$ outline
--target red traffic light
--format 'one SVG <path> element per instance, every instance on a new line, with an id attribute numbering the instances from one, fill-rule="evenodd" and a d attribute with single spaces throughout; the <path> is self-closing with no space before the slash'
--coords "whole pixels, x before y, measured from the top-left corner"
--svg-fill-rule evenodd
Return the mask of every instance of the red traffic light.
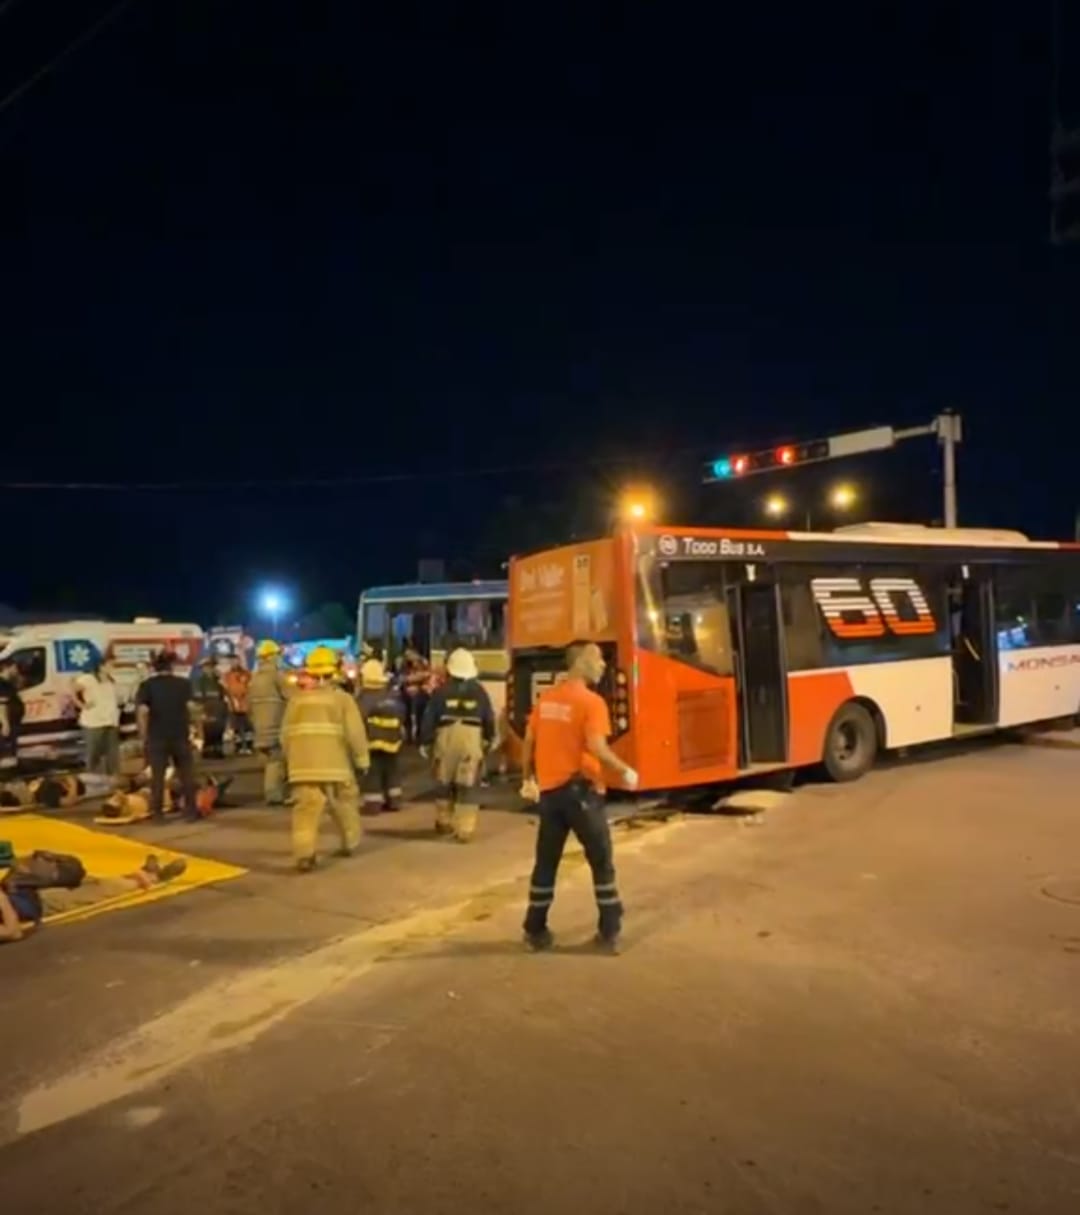
<path id="1" fill-rule="evenodd" d="M 795 449 L 790 446 L 784 446 L 777 449 L 775 453 L 775 458 L 778 464 L 786 466 L 793 464 L 795 462 L 796 454 Z"/>
<path id="2" fill-rule="evenodd" d="M 744 455 L 733 457 L 731 464 L 733 472 L 737 475 L 744 473 L 749 469 L 749 457 Z"/>

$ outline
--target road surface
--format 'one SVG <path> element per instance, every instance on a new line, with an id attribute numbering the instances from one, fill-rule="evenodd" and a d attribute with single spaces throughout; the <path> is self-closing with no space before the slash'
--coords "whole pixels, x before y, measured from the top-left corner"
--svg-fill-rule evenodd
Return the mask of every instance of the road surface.
<path id="1" fill-rule="evenodd" d="M 159 904 L 52 931 L 2 952 L 9 1073 L 0 1119 L 3 1194 L 14 1209 L 81 1213 L 270 1212 L 534 1213 L 585 1210 L 593 1215 L 973 1212 L 1070 1215 L 1080 1211 L 1080 824 L 1076 793 L 1080 751 L 989 744 L 887 767 L 854 786 L 804 785 L 789 796 L 761 795 L 754 818 L 694 817 L 619 835 L 619 873 L 628 909 L 626 951 L 613 959 L 588 947 L 594 916 L 585 867 L 573 860 L 561 881 L 553 922 L 561 947 L 549 955 L 526 955 L 517 943 L 532 829 L 523 816 L 488 811 L 478 843 L 465 849 L 431 839 L 427 805 L 373 822 L 366 855 L 307 878 L 289 877 L 283 822 L 270 811 L 240 811 L 235 825 L 198 826 L 186 846 L 219 856 L 247 815 L 249 877 Z"/>

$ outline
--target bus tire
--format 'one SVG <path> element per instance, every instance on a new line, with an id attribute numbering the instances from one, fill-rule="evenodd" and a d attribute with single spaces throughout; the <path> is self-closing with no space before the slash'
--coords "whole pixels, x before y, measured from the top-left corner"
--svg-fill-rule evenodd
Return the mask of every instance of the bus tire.
<path id="1" fill-rule="evenodd" d="M 860 704 L 849 701 L 836 711 L 826 732 L 823 765 L 829 777 L 837 783 L 857 780 L 873 767 L 878 753 L 878 734 L 876 725 L 870 712 Z"/>

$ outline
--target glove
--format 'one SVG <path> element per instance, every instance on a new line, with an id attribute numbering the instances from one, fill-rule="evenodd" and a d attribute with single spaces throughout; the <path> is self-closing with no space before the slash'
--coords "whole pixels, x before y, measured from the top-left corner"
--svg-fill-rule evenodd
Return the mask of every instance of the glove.
<path id="1" fill-rule="evenodd" d="M 622 775 L 623 782 L 628 790 L 636 790 L 639 784 L 639 775 L 637 771 L 631 768 L 625 768 Z"/>
<path id="2" fill-rule="evenodd" d="M 535 803 L 539 801 L 540 797 L 540 790 L 537 782 L 534 778 L 530 778 L 523 781 L 519 791 L 521 798 L 528 802 Z"/>

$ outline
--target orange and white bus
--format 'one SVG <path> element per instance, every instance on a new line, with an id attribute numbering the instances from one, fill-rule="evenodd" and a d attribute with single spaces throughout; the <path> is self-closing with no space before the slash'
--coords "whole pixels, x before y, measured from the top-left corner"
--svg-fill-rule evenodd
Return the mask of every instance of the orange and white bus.
<path id="1" fill-rule="evenodd" d="M 821 764 L 835 780 L 857 779 L 871 767 L 879 751 L 1075 715 L 1080 711 L 1080 545 L 1031 541 L 1019 532 L 870 523 L 819 533 L 636 526 L 606 538 L 515 558 L 510 566 L 508 710 L 512 728 L 520 734 L 535 694 L 560 677 L 565 646 L 578 639 L 599 642 L 609 663 L 602 690 L 611 707 L 615 751 L 640 773 L 641 789 L 664 790 L 719 783 L 771 769 Z"/>

